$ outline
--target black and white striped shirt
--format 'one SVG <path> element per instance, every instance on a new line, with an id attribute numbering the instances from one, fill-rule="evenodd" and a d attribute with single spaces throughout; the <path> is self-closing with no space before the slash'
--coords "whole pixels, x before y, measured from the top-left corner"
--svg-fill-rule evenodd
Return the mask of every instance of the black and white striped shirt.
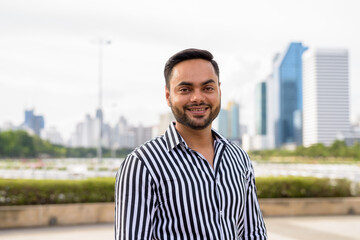
<path id="1" fill-rule="evenodd" d="M 244 239 L 267 239 L 266 229 L 257 199 L 253 168 L 247 154 L 239 147 L 229 141 L 213 130 L 215 154 L 214 169 L 201 154 L 189 148 L 186 143 L 177 131 L 173 122 L 163 136 L 151 140 L 134 150 L 122 163 L 116 177 L 115 194 L 115 240 L 152 239 L 177 239 L 181 240 L 190 239 L 202 240 L 207 239 L 221 240 Z"/>

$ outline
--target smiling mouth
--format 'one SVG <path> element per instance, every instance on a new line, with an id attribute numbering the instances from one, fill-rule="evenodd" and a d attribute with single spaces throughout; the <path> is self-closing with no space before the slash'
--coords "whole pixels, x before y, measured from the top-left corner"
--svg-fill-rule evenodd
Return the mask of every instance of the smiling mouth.
<path id="1" fill-rule="evenodd" d="M 186 111 L 187 110 L 192 114 L 198 115 L 202 115 L 205 114 L 208 109 L 210 109 L 210 106 L 207 104 L 201 104 L 199 105 L 190 105 L 186 107 Z"/>
<path id="2" fill-rule="evenodd" d="M 203 108 L 189 109 L 188 110 L 195 113 L 199 112 L 203 112 L 207 110 L 208 108 L 209 107 L 205 107 Z"/>

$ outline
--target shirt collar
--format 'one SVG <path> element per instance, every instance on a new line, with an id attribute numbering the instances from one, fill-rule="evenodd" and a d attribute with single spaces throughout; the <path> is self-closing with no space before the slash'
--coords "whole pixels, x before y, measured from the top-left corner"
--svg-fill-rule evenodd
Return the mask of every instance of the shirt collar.
<path id="1" fill-rule="evenodd" d="M 181 145 L 187 148 L 189 148 L 188 147 L 185 141 L 182 137 L 178 132 L 175 127 L 175 122 L 171 122 L 167 130 L 164 135 L 165 141 L 166 141 L 167 149 L 169 152 L 175 148 L 179 145 Z M 216 131 L 217 130 L 212 129 L 212 133 L 216 142 L 220 142 L 226 144 L 230 142 L 226 139 L 226 138 Z"/>

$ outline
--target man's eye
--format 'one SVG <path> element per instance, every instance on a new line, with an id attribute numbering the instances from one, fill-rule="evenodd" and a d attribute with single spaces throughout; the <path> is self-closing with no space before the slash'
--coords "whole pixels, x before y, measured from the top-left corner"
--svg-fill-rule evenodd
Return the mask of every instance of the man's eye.
<path id="1" fill-rule="evenodd" d="M 213 91 L 215 89 L 213 88 L 214 87 L 209 86 L 205 87 L 205 90 L 208 91 Z"/>
<path id="2" fill-rule="evenodd" d="M 190 90 L 186 88 L 182 88 L 180 89 L 179 90 L 179 91 L 184 93 L 189 91 Z"/>

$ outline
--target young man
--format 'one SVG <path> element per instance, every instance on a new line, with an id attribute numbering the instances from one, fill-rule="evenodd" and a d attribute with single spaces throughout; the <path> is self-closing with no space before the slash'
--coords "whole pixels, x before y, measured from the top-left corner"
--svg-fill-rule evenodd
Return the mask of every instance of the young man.
<path id="1" fill-rule="evenodd" d="M 190 239 L 212 239 L 216 240 L 249 239 L 267 239 L 265 224 L 258 204 L 253 169 L 248 155 L 240 148 L 226 139 L 210 127 L 220 110 L 221 95 L 218 66 L 210 52 L 197 49 L 186 49 L 172 56 L 166 63 L 164 73 L 166 82 L 165 93 L 167 102 L 173 112 L 176 122 L 171 123 L 164 135 L 147 142 L 133 151 L 123 162 L 116 177 L 115 194 L 115 240 L 150 239 L 177 239 L 181 240 Z"/>

